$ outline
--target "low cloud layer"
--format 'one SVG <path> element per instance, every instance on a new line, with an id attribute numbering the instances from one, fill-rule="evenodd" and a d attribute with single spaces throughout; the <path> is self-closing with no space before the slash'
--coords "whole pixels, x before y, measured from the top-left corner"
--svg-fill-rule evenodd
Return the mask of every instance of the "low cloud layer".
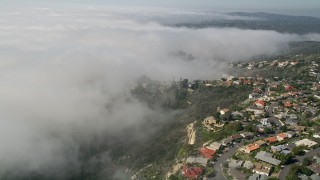
<path id="1" fill-rule="evenodd" d="M 200 78 L 213 79 L 219 77 L 224 70 L 226 62 L 243 59 L 262 54 L 267 55 L 273 55 L 288 47 L 288 43 L 293 41 L 312 40 L 319 40 L 319 34 L 311 34 L 300 36 L 293 34 L 282 34 L 272 31 L 265 31 L 243 30 L 231 28 L 226 29 L 216 28 L 199 29 L 177 28 L 163 26 L 172 16 L 175 21 L 186 21 L 186 17 L 190 16 L 192 21 L 198 20 L 199 16 L 192 16 L 192 12 L 180 10 L 173 14 L 171 9 L 149 10 L 138 8 L 122 8 L 114 9 L 99 7 L 27 8 L 10 7 L 2 9 L 0 13 L 0 118 L 0 172 L 4 172 L 6 169 L 26 165 L 27 170 L 35 170 L 41 167 L 59 167 L 67 161 L 71 162 L 76 159 L 78 145 L 74 138 L 74 134 L 86 136 L 92 133 L 107 132 L 114 134 L 121 133 L 124 129 L 143 122 L 150 117 L 165 118 L 158 112 L 151 109 L 131 96 L 128 90 L 135 79 L 143 75 L 159 80 L 170 80 L 174 78 L 185 77 L 193 79 Z M 171 54 L 179 51 L 183 51 L 192 55 L 196 59 L 189 61 Z M 207 15 L 203 12 L 200 18 L 233 18 L 222 15 Z M 160 12 L 163 16 L 155 15 L 150 12 Z"/>

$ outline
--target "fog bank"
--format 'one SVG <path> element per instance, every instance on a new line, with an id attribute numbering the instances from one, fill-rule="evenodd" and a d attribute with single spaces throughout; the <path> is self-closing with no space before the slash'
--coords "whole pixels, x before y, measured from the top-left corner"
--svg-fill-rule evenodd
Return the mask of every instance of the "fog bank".
<path id="1" fill-rule="evenodd" d="M 211 79 L 219 78 L 224 71 L 228 62 L 244 59 L 259 55 L 274 55 L 287 48 L 291 41 L 320 40 L 319 34 L 309 34 L 301 36 L 293 34 L 283 34 L 272 31 L 243 30 L 232 28 L 218 28 L 196 29 L 166 27 L 162 23 L 172 23 L 177 21 L 198 20 L 200 16 L 192 16 L 191 12 L 180 10 L 173 14 L 171 9 L 152 10 L 140 9 L 97 7 L 86 8 L 82 7 L 49 8 L 29 7 L 6 7 L 0 13 L 0 124 L 0 172 L 4 172 L 8 168 L 22 167 L 27 171 L 68 166 L 65 162 L 77 164 L 77 154 L 79 146 L 79 139 L 89 136 L 93 133 L 102 133 L 106 132 L 116 135 L 121 135 L 125 129 L 138 124 L 143 124 L 150 118 L 164 120 L 168 117 L 140 102 L 131 95 L 129 91 L 132 84 L 138 77 L 144 75 L 157 80 L 166 81 L 181 77 Z M 207 18 L 240 18 L 222 15 L 201 13 L 200 19 Z M 188 60 L 171 54 L 182 51 L 192 55 L 194 60 Z M 162 19 L 157 12 L 162 12 Z"/>

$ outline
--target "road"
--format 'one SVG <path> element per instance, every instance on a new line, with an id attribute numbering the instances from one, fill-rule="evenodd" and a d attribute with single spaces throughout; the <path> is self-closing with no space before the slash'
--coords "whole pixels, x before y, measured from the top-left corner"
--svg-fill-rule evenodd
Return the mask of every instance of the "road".
<path id="1" fill-rule="evenodd" d="M 287 176 L 292 165 L 302 163 L 303 159 L 306 157 L 312 157 L 316 156 L 316 154 L 320 152 L 320 147 L 319 147 L 306 153 L 305 155 L 301 156 L 296 156 L 296 158 L 294 158 L 298 161 L 297 162 L 293 164 L 285 166 L 281 171 L 279 175 L 279 179 L 282 180 L 284 180 L 286 176 Z"/>
<path id="2" fill-rule="evenodd" d="M 278 126 L 278 127 L 282 127 L 283 125 L 283 123 L 281 121 L 274 117 L 273 111 L 274 110 L 272 109 L 278 105 L 278 102 L 275 102 L 271 103 L 267 110 L 269 116 L 271 121 L 275 122 Z"/>
<path id="3" fill-rule="evenodd" d="M 229 148 L 228 152 L 225 153 L 220 156 L 222 157 L 218 157 L 217 160 L 214 165 L 214 169 L 216 172 L 216 173 L 215 177 L 211 178 L 208 178 L 208 180 L 221 180 L 226 179 L 223 174 L 222 169 L 222 164 L 229 158 L 242 146 L 243 146 L 243 140 L 242 142 L 235 144 L 234 147 L 229 147 Z"/>

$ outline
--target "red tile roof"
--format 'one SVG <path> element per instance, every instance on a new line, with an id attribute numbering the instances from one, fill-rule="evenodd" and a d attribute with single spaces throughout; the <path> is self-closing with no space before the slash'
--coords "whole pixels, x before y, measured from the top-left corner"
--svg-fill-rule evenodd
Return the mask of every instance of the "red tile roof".
<path id="1" fill-rule="evenodd" d="M 286 91 L 294 90 L 296 88 L 292 87 L 294 86 L 289 85 L 285 86 L 285 88 Z"/>
<path id="2" fill-rule="evenodd" d="M 187 166 L 184 166 L 183 169 L 183 176 L 187 178 L 195 179 L 199 177 L 198 176 L 202 174 L 204 170 L 203 168 L 197 167 L 191 168 L 187 168 Z"/>
<path id="3" fill-rule="evenodd" d="M 289 101 L 286 101 L 284 104 L 285 107 L 292 107 L 293 105 L 294 104 Z"/>
<path id="4" fill-rule="evenodd" d="M 265 102 L 261 100 L 257 100 L 257 102 L 256 100 L 254 104 L 258 105 L 265 106 Z"/>
<path id="5" fill-rule="evenodd" d="M 250 144 L 246 146 L 248 151 L 250 152 L 260 148 L 260 145 L 256 144 Z"/>
<path id="6" fill-rule="evenodd" d="M 275 137 L 268 137 L 270 138 L 266 138 L 265 141 L 269 143 L 273 143 L 277 142 L 277 138 Z"/>
<path id="7" fill-rule="evenodd" d="M 280 133 L 276 135 L 284 139 L 287 138 L 287 134 L 285 133 Z"/>
<path id="8" fill-rule="evenodd" d="M 205 157 L 210 159 L 211 158 L 215 155 L 216 152 L 213 150 L 203 147 L 201 148 L 200 149 L 200 153 Z"/>

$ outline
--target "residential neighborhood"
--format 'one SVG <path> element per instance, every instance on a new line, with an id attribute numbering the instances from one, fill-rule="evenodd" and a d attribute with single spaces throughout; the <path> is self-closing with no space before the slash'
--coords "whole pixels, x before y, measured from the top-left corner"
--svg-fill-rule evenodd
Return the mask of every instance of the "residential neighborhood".
<path id="1" fill-rule="evenodd" d="M 210 88 L 217 85 L 228 86 L 251 86 L 253 90 L 246 101 L 234 108 L 230 107 L 219 108 L 209 116 L 201 121 L 204 132 L 215 133 L 222 131 L 229 125 L 233 123 L 241 127 L 239 132 L 235 130 L 233 134 L 226 136 L 218 141 L 209 141 L 198 148 L 198 152 L 186 158 L 182 171 L 183 176 L 190 179 L 197 179 L 200 177 L 204 179 L 234 179 L 241 180 L 249 179 L 260 180 L 267 179 L 271 177 L 278 179 L 290 178 L 289 174 L 293 171 L 296 166 L 299 166 L 299 178 L 308 178 L 314 180 L 319 179 L 320 140 L 319 129 L 320 122 L 319 107 L 320 103 L 319 98 L 319 81 L 308 82 L 304 81 L 295 81 L 284 79 L 280 80 L 276 77 L 269 79 L 261 77 L 236 77 L 232 76 L 217 82 L 206 82 L 205 87 Z M 251 70 L 255 68 L 271 67 L 284 68 L 299 65 L 299 60 L 281 62 L 279 61 L 252 63 L 245 65 L 243 63 L 231 64 L 233 66 L 245 68 Z M 318 72 L 318 63 L 312 62 L 309 68 L 309 76 L 316 77 L 314 72 Z M 186 173 L 186 168 L 189 168 L 192 173 Z M 311 160 L 308 165 L 302 163 Z M 226 161 L 220 161 L 220 159 L 226 159 Z M 300 173 L 305 171 L 309 173 Z"/>

